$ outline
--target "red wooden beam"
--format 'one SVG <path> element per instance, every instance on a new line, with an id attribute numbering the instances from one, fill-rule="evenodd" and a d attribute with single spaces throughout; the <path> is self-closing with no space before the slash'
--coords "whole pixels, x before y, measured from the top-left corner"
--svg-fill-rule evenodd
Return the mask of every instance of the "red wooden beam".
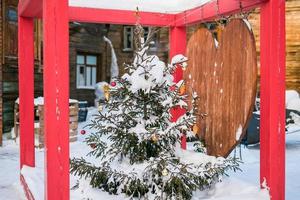
<path id="1" fill-rule="evenodd" d="M 171 61 L 172 57 L 178 54 L 182 54 L 185 55 L 186 51 L 186 43 L 187 39 L 186 32 L 186 27 L 170 27 L 170 37 L 169 42 L 170 44 L 169 57 Z M 173 121 L 175 121 L 181 116 L 185 113 L 185 109 L 179 108 L 181 107 L 177 107 L 171 110 L 172 120 Z M 176 70 L 174 74 L 174 82 L 178 82 L 183 79 L 183 72 L 181 67 L 177 67 Z M 181 147 L 186 150 L 186 137 L 184 134 L 181 139 Z"/>
<path id="2" fill-rule="evenodd" d="M 20 16 L 27 17 L 32 17 L 32 18 L 36 17 L 40 17 L 42 16 L 43 0 L 20 0 L 19 3 L 19 7 L 18 11 Z"/>
<path id="3" fill-rule="evenodd" d="M 35 160 L 34 137 L 34 24 L 33 19 L 27 18 L 19 17 L 18 26 L 19 26 L 18 33 L 18 38 L 19 74 L 19 106 L 20 128 L 20 167 L 22 168 L 23 165 L 27 165 L 33 167 L 35 166 Z"/>
<path id="4" fill-rule="evenodd" d="M 96 23 L 119 24 L 124 24 L 133 25 L 137 23 L 135 11 L 120 10 L 104 9 L 87 8 L 77 7 L 69 7 L 69 15 L 70 21 L 87 22 L 92 23 Z M 167 14 L 148 12 L 139 12 L 140 20 L 140 24 L 150 26 L 166 26 L 171 25 L 175 18 L 175 14 Z"/>
<path id="5" fill-rule="evenodd" d="M 173 25 L 176 26 L 181 26 L 190 25 L 198 23 L 205 21 L 216 19 L 222 16 L 231 15 L 229 14 L 239 13 L 243 11 L 246 11 L 259 6 L 261 4 L 267 0 L 215 0 L 217 1 L 212 1 L 202 6 L 192 9 L 183 12 L 176 15 L 176 18 Z M 242 5 L 242 10 L 241 8 Z"/>
<path id="6" fill-rule="evenodd" d="M 45 199 L 54 200 L 69 200 L 69 115 L 69 27 L 68 4 L 68 0 L 45 0 L 43 6 L 44 60 L 44 86 L 45 108 L 44 116 L 45 118 L 45 128 L 44 126 L 45 137 Z"/>
<path id="7" fill-rule="evenodd" d="M 261 115 L 260 124 L 261 128 L 260 141 L 260 179 L 261 183 L 265 182 L 270 189 L 270 193 L 272 200 L 285 200 L 285 0 L 271 0 L 261 6 L 261 23 L 260 27 L 261 59 Z"/>

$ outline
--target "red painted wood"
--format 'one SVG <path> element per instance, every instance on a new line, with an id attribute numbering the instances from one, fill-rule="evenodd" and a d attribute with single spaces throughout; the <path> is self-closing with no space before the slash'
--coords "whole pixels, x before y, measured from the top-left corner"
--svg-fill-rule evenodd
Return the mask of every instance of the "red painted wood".
<path id="1" fill-rule="evenodd" d="M 279 0 L 272 0 L 261 6 L 261 28 L 260 33 L 261 37 L 260 41 L 261 45 L 261 119 L 260 153 L 261 151 L 260 158 L 261 162 L 260 167 L 260 180 L 262 184 L 266 179 L 267 186 L 270 187 L 270 194 L 273 200 L 285 200 L 285 1 Z"/>
<path id="2" fill-rule="evenodd" d="M 136 24 L 136 20 L 135 11 L 104 9 L 85 8 L 77 7 L 69 7 L 69 15 L 70 21 L 88 22 L 93 23 L 97 23 L 120 24 L 125 24 L 132 25 Z M 140 24 L 148 26 L 165 26 L 171 24 L 175 18 L 175 14 L 168 14 L 148 12 L 139 12 L 140 20 Z"/>
<path id="3" fill-rule="evenodd" d="M 170 47 L 169 57 L 171 61 L 172 57 L 178 54 L 181 54 L 185 55 L 186 51 L 186 46 L 187 42 L 186 35 L 186 28 L 184 27 L 170 27 L 170 37 L 169 41 Z M 182 68 L 178 67 L 174 75 L 174 81 L 177 82 L 181 80 L 182 80 L 183 76 Z"/>
<path id="4" fill-rule="evenodd" d="M 219 0 L 217 1 L 212 1 L 202 6 L 192 9 L 186 11 L 178 14 L 176 16 L 176 20 L 175 20 L 173 25 L 175 26 L 179 26 L 190 25 L 202 22 L 203 21 L 212 20 L 220 17 L 221 16 L 225 16 L 227 15 L 241 12 L 240 4 L 240 0 Z M 244 11 L 257 7 L 261 4 L 267 0 L 241 0 L 242 4 L 243 10 Z"/>
<path id="5" fill-rule="evenodd" d="M 20 175 L 20 180 L 24 190 L 26 198 L 28 199 L 26 200 L 35 200 L 35 199 L 31 191 L 30 192 L 30 188 L 28 186 L 28 184 L 27 184 L 25 179 L 23 175 Z"/>
<path id="6" fill-rule="evenodd" d="M 27 165 L 33 167 L 35 166 L 35 161 L 34 138 L 34 24 L 33 19 L 27 18 L 19 17 L 18 27 L 19 25 L 18 33 L 19 43 L 18 41 L 19 67 L 19 99 L 20 121 L 20 167 L 22 168 L 23 165 Z"/>
<path id="7" fill-rule="evenodd" d="M 186 43 L 187 39 L 186 38 L 186 28 L 184 27 L 170 27 L 170 37 L 169 41 L 170 45 L 170 48 L 169 57 L 171 61 L 172 57 L 178 54 L 182 54 L 185 55 L 186 51 Z M 179 108 L 181 107 L 177 107 L 171 110 L 172 117 L 171 121 L 175 121 L 181 116 L 185 113 L 185 109 Z M 178 67 L 175 72 L 174 75 L 174 82 L 178 82 L 183 79 L 183 72 L 181 67 Z M 186 137 L 184 134 L 181 139 L 181 147 L 186 150 Z"/>
<path id="8" fill-rule="evenodd" d="M 151 12 L 140 12 L 141 20 L 141 25 L 156 26 L 181 26 L 194 24 L 203 21 L 215 19 L 217 17 L 241 12 L 240 5 L 240 1 L 236 0 L 219 0 L 210 2 L 202 6 L 188 10 L 178 14 L 171 14 Z M 133 11 L 122 10 L 104 9 L 91 8 L 75 7 L 69 7 L 69 13 L 70 21 L 90 22 L 97 23 L 124 24 L 134 25 L 136 22 L 135 12 Z M 20 3 L 20 9 L 19 11 L 21 16 L 30 17 L 42 17 L 42 0 L 22 0 Z M 264 2 L 268 0 L 241 0 L 244 11 L 257 7 Z M 218 1 L 219 9 L 217 3 Z"/>
<path id="9" fill-rule="evenodd" d="M 46 0 L 43 5 L 44 60 L 44 85 L 45 109 L 44 114 L 45 120 L 45 125 L 44 129 L 45 135 L 45 191 L 45 199 L 54 200 L 65 200 L 69 199 L 69 50 L 68 7 L 68 0 Z"/>
<path id="10" fill-rule="evenodd" d="M 20 0 L 19 3 L 19 7 L 18 12 L 20 16 L 27 17 L 41 17 L 42 15 L 42 10 L 43 0 Z"/>

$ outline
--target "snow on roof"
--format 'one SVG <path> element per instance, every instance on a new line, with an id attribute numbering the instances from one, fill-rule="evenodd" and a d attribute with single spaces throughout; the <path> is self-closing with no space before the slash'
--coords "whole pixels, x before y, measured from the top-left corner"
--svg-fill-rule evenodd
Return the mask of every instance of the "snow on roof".
<path id="1" fill-rule="evenodd" d="M 208 2 L 213 1 L 211 0 L 69 0 L 69 6 L 77 7 L 94 8 L 109 9 L 126 10 L 130 10 L 135 11 L 138 6 L 139 10 L 140 11 L 156 12 L 165 13 L 176 13 L 180 12 L 203 5 Z"/>

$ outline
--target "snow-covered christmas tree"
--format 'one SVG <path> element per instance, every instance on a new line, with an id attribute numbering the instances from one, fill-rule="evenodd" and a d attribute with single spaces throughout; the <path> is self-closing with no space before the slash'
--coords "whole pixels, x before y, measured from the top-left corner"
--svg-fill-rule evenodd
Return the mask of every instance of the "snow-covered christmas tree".
<path id="1" fill-rule="evenodd" d="M 137 49 L 134 61 L 131 65 L 127 65 L 127 73 L 120 78 L 115 78 L 111 83 L 106 95 L 106 105 L 99 108 L 99 113 L 88 127 L 98 130 L 86 138 L 86 144 L 92 147 L 88 156 L 95 157 L 97 162 L 91 163 L 83 158 L 72 158 L 71 163 L 71 173 L 89 180 L 92 187 L 98 188 L 113 194 L 125 193 L 129 197 L 141 199 L 191 199 L 194 191 L 206 189 L 221 178 L 225 173 L 227 169 L 238 169 L 238 162 L 234 159 L 215 157 L 206 155 L 204 146 L 200 141 L 196 141 L 190 150 L 181 150 L 180 145 L 180 139 L 183 133 L 189 136 L 194 136 L 193 129 L 197 117 L 201 116 L 197 110 L 197 95 L 195 94 L 191 97 L 187 97 L 182 91 L 183 81 L 174 84 L 172 74 L 178 65 L 187 65 L 182 62 L 184 56 L 179 56 L 167 65 L 156 56 L 147 54 L 149 42 L 142 39 L 137 42 Z M 177 106 L 187 109 L 189 100 L 192 109 L 173 123 L 171 120 L 171 109 Z M 142 27 L 138 25 L 135 31 L 137 36 L 142 35 Z"/>

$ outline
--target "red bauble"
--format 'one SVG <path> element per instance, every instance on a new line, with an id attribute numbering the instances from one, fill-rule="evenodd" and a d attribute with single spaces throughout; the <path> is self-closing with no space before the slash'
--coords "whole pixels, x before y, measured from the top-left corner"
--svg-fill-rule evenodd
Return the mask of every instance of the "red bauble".
<path id="1" fill-rule="evenodd" d="M 116 82 L 112 81 L 114 82 L 111 82 L 111 86 L 114 87 L 116 86 Z"/>
<path id="2" fill-rule="evenodd" d="M 175 85 L 174 85 L 170 87 L 170 90 L 173 91 L 176 89 Z"/>
<path id="3" fill-rule="evenodd" d="M 94 149 L 96 148 L 96 143 L 91 143 L 90 146 L 93 150 Z"/>
<path id="4" fill-rule="evenodd" d="M 87 133 L 86 132 L 85 130 L 81 130 L 81 132 L 79 132 L 83 135 Z"/>

